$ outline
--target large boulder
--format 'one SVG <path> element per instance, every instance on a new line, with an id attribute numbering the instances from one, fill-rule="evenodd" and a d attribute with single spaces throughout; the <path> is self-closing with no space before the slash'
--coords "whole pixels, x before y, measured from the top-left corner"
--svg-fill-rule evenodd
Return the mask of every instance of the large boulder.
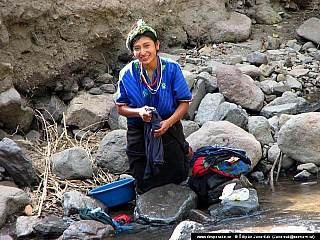
<path id="1" fill-rule="evenodd" d="M 193 133 L 186 139 L 194 150 L 195 151 L 201 147 L 213 145 L 217 144 L 221 146 L 231 147 L 245 150 L 252 163 L 253 168 L 258 162 L 261 158 L 262 154 L 261 145 L 259 141 L 257 141 L 255 137 L 241 128 L 227 121 L 217 121 L 219 122 L 208 121 L 197 131 Z"/>
<path id="2" fill-rule="evenodd" d="M 93 167 L 90 159 L 87 153 L 83 148 L 79 147 L 75 147 L 53 154 L 50 158 L 52 165 L 52 170 L 55 175 L 61 179 L 83 179 L 92 178 L 93 172 Z"/>
<path id="3" fill-rule="evenodd" d="M 119 129 L 113 131 L 109 133 L 101 140 L 96 156 L 96 161 L 98 165 L 106 171 L 113 173 L 117 173 L 124 172 L 129 169 L 129 163 L 128 158 L 126 154 L 126 130 Z"/>
<path id="4" fill-rule="evenodd" d="M 135 213 L 135 220 L 141 220 L 147 223 L 151 223 L 170 224 L 179 222 L 187 218 L 190 210 L 196 208 L 197 204 L 197 195 L 188 187 L 184 187 L 179 185 L 173 184 L 168 184 L 163 186 L 152 189 L 144 194 L 139 196 L 136 202 Z"/>
<path id="5" fill-rule="evenodd" d="M 266 3 L 261 4 L 257 5 L 254 7 L 255 13 L 255 18 L 257 22 L 257 23 L 264 24 L 273 24 L 281 22 L 282 20 L 281 16 L 274 10 L 270 4 L 266 2 Z"/>
<path id="6" fill-rule="evenodd" d="M 320 23 L 320 19 L 318 18 L 313 17 L 304 22 L 297 30 L 297 34 L 301 37 L 302 37 L 308 40 L 312 41 L 318 45 L 320 45 L 320 31 L 319 27 Z"/>
<path id="7" fill-rule="evenodd" d="M 71 101 L 68 109 L 66 115 L 66 121 L 68 125 L 73 125 L 78 127 L 84 130 L 91 130 L 93 131 L 98 129 L 103 126 L 109 115 L 114 105 L 112 94 L 96 95 L 92 95 L 86 92 L 83 92 L 80 94 Z"/>
<path id="8" fill-rule="evenodd" d="M 240 42 L 245 40 L 249 38 L 251 31 L 251 19 L 245 15 L 235 12 L 231 12 L 228 19 L 223 21 L 219 21 L 215 23 L 213 27 L 216 30 L 215 34 L 212 34 L 212 38 L 214 42 Z"/>
<path id="9" fill-rule="evenodd" d="M 278 145 L 282 152 L 291 158 L 303 163 L 315 163 L 316 165 L 320 165 L 320 161 L 319 157 L 320 151 L 319 147 L 320 135 L 320 112 L 311 112 L 309 113 L 304 113 L 297 115 L 291 117 L 281 128 L 279 132 L 278 141 Z"/>
<path id="10" fill-rule="evenodd" d="M 219 90 L 224 96 L 228 101 L 235 103 L 246 109 L 258 111 L 262 108 L 264 99 L 264 95 L 261 89 L 248 79 L 248 76 L 245 75 L 236 67 L 228 65 L 222 65 L 217 68 L 217 75 Z"/>

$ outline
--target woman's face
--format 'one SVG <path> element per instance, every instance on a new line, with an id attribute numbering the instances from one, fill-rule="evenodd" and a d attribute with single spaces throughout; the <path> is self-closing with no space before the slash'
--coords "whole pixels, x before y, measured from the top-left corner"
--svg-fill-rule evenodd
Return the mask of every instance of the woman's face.
<path id="1" fill-rule="evenodd" d="M 142 63 L 144 67 L 148 66 L 153 67 L 153 68 L 157 66 L 157 50 L 158 52 L 160 46 L 160 42 L 158 41 L 155 43 L 151 38 L 143 36 L 139 40 L 134 43 L 133 48 L 133 52 L 135 57 Z"/>

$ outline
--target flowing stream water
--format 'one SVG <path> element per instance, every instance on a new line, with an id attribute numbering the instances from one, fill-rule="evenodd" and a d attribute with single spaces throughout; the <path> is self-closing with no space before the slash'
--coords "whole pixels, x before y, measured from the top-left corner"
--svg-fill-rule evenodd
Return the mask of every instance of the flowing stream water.
<path id="1" fill-rule="evenodd" d="M 227 229 L 238 231 L 263 232 L 267 232 L 274 227 L 300 226 L 304 226 L 313 231 L 320 231 L 320 182 L 316 179 L 305 181 L 293 181 L 291 176 L 280 177 L 275 184 L 274 190 L 271 189 L 269 185 L 254 183 L 254 187 L 257 191 L 260 205 L 260 210 L 254 214 L 246 217 L 223 220 L 214 225 L 208 226 L 212 231 L 216 230 Z M 115 239 L 131 240 L 140 239 L 165 240 L 169 239 L 176 225 L 158 227 L 152 226 L 146 226 L 145 228 L 137 229 L 130 233 L 121 233 L 117 235 Z"/>

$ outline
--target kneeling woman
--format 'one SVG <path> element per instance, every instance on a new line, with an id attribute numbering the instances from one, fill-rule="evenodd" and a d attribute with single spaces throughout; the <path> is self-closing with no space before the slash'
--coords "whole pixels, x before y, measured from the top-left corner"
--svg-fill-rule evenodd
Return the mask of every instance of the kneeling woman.
<path id="1" fill-rule="evenodd" d="M 188 162 L 186 156 L 188 149 L 180 120 L 188 110 L 189 104 L 192 100 L 192 96 L 186 82 L 179 65 L 173 61 L 161 58 L 157 55 L 160 45 L 156 32 L 152 27 L 148 26 L 140 19 L 132 28 L 127 39 L 127 48 L 132 51 L 136 59 L 123 68 L 120 73 L 116 103 L 119 113 L 127 118 L 128 127 L 127 134 L 127 154 L 132 174 L 135 179 L 137 193 L 141 194 L 155 187 L 171 183 L 180 183 L 186 179 L 188 175 Z M 150 128 L 153 129 L 151 139 L 147 132 Z M 158 127 L 154 128 L 158 119 Z M 155 161 L 150 163 L 150 158 Z M 145 127 L 149 124 L 149 128 Z"/>

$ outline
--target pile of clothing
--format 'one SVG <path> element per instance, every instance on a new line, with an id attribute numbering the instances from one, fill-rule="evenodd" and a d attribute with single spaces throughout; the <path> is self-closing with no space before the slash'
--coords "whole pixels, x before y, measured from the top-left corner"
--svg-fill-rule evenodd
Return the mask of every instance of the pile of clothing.
<path id="1" fill-rule="evenodd" d="M 244 150 L 235 148 L 225 147 L 217 145 L 213 146 L 207 146 L 197 149 L 190 161 L 190 166 L 192 169 L 192 176 L 190 177 L 188 182 L 191 189 L 196 192 L 201 202 L 212 204 L 220 201 L 219 198 L 222 192 L 224 184 L 235 178 L 239 178 L 242 174 L 246 174 L 252 170 L 251 161 Z"/>

